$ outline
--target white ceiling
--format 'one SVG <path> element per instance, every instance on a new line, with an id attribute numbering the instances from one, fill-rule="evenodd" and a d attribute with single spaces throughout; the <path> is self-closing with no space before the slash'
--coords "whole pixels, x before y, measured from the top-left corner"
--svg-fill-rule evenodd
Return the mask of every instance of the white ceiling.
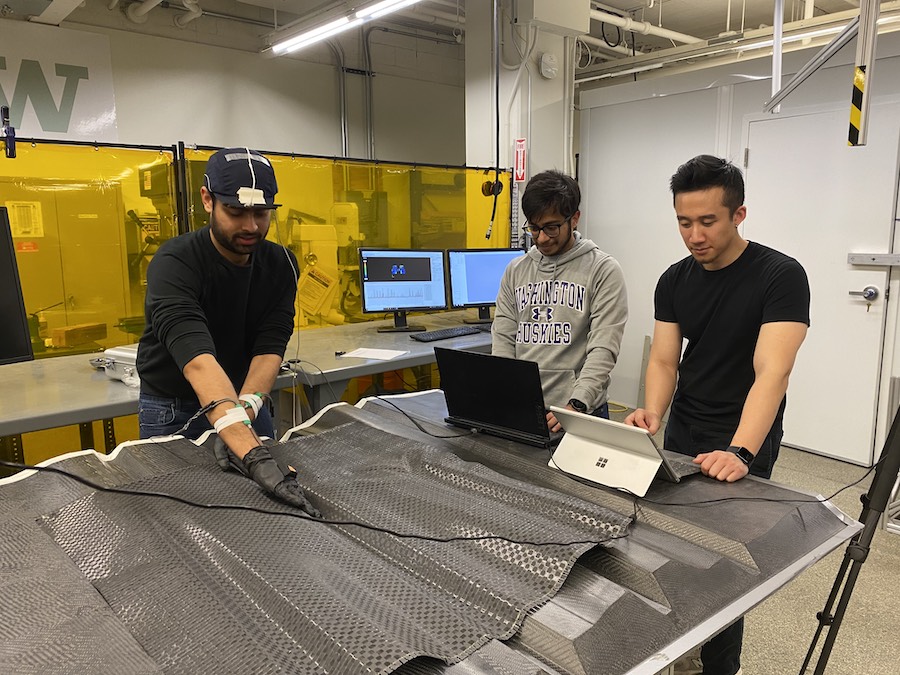
<path id="1" fill-rule="evenodd" d="M 602 3 L 594 3 L 621 10 L 636 20 L 642 20 L 703 39 L 713 38 L 729 29 L 728 19 L 729 5 L 731 14 L 730 31 L 742 31 L 742 26 L 747 30 L 774 25 L 774 0 L 685 0 L 608 0 Z M 848 0 L 814 0 L 814 16 L 860 8 L 858 2 Z M 802 19 L 804 15 L 804 0 L 784 0 L 785 22 Z M 642 37 L 638 36 L 639 45 Z"/>
<path id="2" fill-rule="evenodd" d="M 714 38 L 728 30 L 735 31 L 748 30 L 772 25 L 774 0 L 606 0 L 602 2 L 592 2 L 593 7 L 607 11 L 617 11 L 624 16 L 703 39 Z M 204 10 L 257 21 L 257 25 L 246 28 L 257 40 L 260 35 L 259 22 L 267 22 L 281 26 L 299 17 L 312 18 L 341 7 L 348 8 L 371 3 L 360 0 L 198 0 Z M 673 46 L 670 41 L 650 35 L 619 31 L 615 27 L 591 21 L 592 36 L 600 38 L 605 27 L 606 39 L 614 42 L 622 38 L 631 50 L 632 42 L 638 51 L 653 51 Z M 31 15 L 39 15 L 54 2 L 57 15 L 60 5 L 73 7 L 73 0 L 0 0 L 0 16 L 15 19 L 24 19 Z M 119 0 L 119 6 L 107 9 L 112 0 L 85 0 L 69 17 L 69 21 L 91 25 L 93 17 L 103 13 L 116 14 L 121 19 L 122 11 L 133 0 Z M 859 8 L 859 2 L 851 0 L 813 0 L 814 16 Z M 465 0 L 425 0 L 419 4 L 422 10 L 456 15 L 457 3 L 464 10 Z M 785 21 L 803 19 L 805 0 L 784 0 Z M 118 19 L 116 28 L 142 33 L 153 32 L 149 26 Z M 159 8 L 151 11 L 173 13 L 182 6 L 180 0 L 171 0 L 171 9 Z M 182 39 L 191 39 L 191 32 L 185 32 Z M 407 16 L 403 20 L 408 27 L 410 20 Z M 441 30 L 449 33 L 451 29 L 445 26 Z"/>

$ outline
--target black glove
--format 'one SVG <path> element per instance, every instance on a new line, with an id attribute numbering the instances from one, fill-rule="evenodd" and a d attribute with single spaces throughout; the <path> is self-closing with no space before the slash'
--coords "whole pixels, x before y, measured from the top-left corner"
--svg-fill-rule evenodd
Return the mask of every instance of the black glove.
<path id="1" fill-rule="evenodd" d="M 262 446 L 255 447 L 240 460 L 235 456 L 221 439 L 217 438 L 214 445 L 214 452 L 218 465 L 225 471 L 233 469 L 252 479 L 267 491 L 285 503 L 299 508 L 306 513 L 320 519 L 323 515 L 308 501 L 296 480 L 296 472 L 292 471 L 285 475 L 266 447 Z"/>

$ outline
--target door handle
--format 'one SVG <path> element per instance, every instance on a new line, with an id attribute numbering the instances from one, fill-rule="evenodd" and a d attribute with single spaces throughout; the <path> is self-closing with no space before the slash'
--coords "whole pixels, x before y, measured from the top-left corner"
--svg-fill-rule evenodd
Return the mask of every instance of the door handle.
<path id="1" fill-rule="evenodd" d="M 860 291 L 849 291 L 848 294 L 852 296 L 859 296 L 868 302 L 871 302 L 878 298 L 880 291 L 876 286 L 869 285 Z"/>

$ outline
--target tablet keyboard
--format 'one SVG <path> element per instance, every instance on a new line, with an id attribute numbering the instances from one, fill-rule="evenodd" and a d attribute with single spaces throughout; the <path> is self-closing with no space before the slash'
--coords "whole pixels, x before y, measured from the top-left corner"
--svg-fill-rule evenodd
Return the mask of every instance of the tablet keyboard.
<path id="1" fill-rule="evenodd" d="M 472 325 L 460 325 L 431 331 L 419 332 L 410 334 L 411 339 L 422 342 L 429 342 L 475 334 L 482 332 Z"/>

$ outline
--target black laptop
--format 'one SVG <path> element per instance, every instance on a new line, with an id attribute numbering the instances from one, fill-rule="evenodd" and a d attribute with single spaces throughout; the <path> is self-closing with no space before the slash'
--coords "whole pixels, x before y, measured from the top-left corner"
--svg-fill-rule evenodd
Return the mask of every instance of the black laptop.
<path id="1" fill-rule="evenodd" d="M 544 448 L 555 446 L 562 437 L 562 432 L 551 434 L 548 429 L 538 365 L 534 362 L 463 350 L 435 347 L 434 351 L 440 374 L 441 387 L 445 396 L 448 413 L 445 421 L 453 425 Z"/>

